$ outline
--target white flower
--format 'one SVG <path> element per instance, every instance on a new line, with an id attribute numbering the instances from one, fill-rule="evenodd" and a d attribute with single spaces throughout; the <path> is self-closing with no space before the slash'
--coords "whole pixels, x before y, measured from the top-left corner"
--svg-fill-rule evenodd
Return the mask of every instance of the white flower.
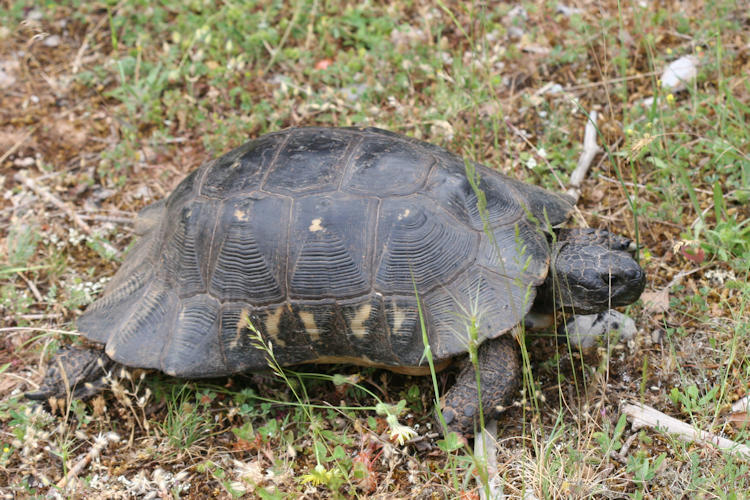
<path id="1" fill-rule="evenodd" d="M 399 423 L 396 416 L 394 414 L 390 414 L 385 418 L 390 428 L 390 438 L 395 439 L 401 446 L 405 442 L 411 439 L 417 435 L 416 431 L 410 427 Z"/>

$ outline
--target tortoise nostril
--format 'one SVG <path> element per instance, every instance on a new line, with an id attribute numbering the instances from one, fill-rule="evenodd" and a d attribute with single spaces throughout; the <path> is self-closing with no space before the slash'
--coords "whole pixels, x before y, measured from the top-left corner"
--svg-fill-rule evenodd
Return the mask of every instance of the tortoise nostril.
<path id="1" fill-rule="evenodd" d="M 605 272 L 600 275 L 601 280 L 604 284 L 609 285 L 613 285 L 621 280 L 619 276 L 610 272 Z"/>
<path id="2" fill-rule="evenodd" d="M 644 273 L 642 269 L 633 267 L 635 268 L 623 269 L 622 273 L 625 279 L 630 282 L 634 282 L 639 281 L 643 279 Z"/>
<path id="3" fill-rule="evenodd" d="M 634 268 L 630 268 L 628 269 L 621 269 L 615 274 L 604 273 L 602 276 L 603 281 L 611 288 L 618 287 L 630 287 L 643 280 L 644 274 L 642 270 Z"/>

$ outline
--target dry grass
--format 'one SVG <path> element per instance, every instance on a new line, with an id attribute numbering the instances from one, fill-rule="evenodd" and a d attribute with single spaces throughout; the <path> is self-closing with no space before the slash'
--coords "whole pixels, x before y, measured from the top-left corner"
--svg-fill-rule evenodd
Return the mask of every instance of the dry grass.
<path id="1" fill-rule="evenodd" d="M 200 1 L 149 6 L 126 1 L 45 7 L 2 1 L 0 35 L 0 222 L 0 440 L 0 490 L 9 498 L 48 494 L 59 497 L 268 497 L 477 498 L 476 486 L 466 473 L 473 466 L 462 448 L 448 454 L 428 438 L 423 445 L 401 446 L 390 438 L 386 419 L 374 412 L 347 409 L 376 404 L 358 387 L 305 379 L 308 398 L 297 406 L 286 383 L 258 375 L 188 384 L 156 374 L 125 376 L 110 392 L 87 403 L 64 401 L 50 412 L 24 400 L 20 394 L 37 387 L 50 354 L 62 343 L 76 342 L 73 322 L 119 265 L 111 250 L 124 251 L 132 241 L 132 218 L 139 208 L 166 195 L 188 172 L 215 155 L 267 131 L 301 125 L 375 125 L 428 140 L 520 178 L 554 188 L 563 188 L 579 153 L 587 110 L 599 111 L 599 144 L 607 146 L 584 185 L 576 222 L 639 237 L 652 303 L 628 308 L 640 329 L 635 339 L 582 355 L 546 335 L 529 340 L 536 395 L 525 395 L 501 422 L 499 462 L 509 496 L 547 498 L 740 498 L 750 488 L 748 462 L 703 446 L 681 443 L 663 434 L 619 427 L 621 401 L 638 400 L 695 425 L 742 442 L 749 438 L 729 404 L 749 393 L 750 367 L 748 263 L 750 255 L 749 207 L 750 19 L 744 6 L 727 1 L 705 8 L 702 2 L 630 3 L 575 1 L 576 15 L 557 12 L 554 2 L 524 2 L 523 8 L 438 2 L 435 7 L 399 1 L 383 6 L 307 1 L 210 6 Z M 432 398 L 429 380 L 365 370 L 360 383 L 387 403 L 408 402 L 401 421 L 426 433 Z M 700 58 L 699 78 L 681 93 L 662 91 L 657 80 L 665 63 L 688 53 Z M 55 487 L 94 447 L 98 435 L 118 433 L 68 481 L 68 490 Z M 354 377 L 358 370 L 343 366 L 334 370 Z"/>

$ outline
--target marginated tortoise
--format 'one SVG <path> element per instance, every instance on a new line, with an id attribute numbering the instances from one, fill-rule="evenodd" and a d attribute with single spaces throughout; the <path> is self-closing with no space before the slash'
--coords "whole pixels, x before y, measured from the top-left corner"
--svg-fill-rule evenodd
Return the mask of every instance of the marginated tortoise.
<path id="1" fill-rule="evenodd" d="M 532 312 L 550 314 L 560 307 L 579 313 L 593 313 L 634 302 L 644 289 L 644 273 L 632 256 L 632 241 L 599 229 L 553 229 L 565 222 L 573 205 L 569 197 L 518 181 L 481 165 L 473 166 L 486 204 L 484 220 L 463 159 L 438 147 L 397 134 L 371 128 L 298 128 L 265 135 L 241 146 L 191 172 L 166 199 L 144 208 L 136 226 L 141 236 L 102 295 L 78 320 L 78 328 L 90 342 L 102 344 L 107 357 L 126 366 L 157 369 L 170 375 L 191 378 L 222 376 L 267 368 L 266 353 L 255 347 L 248 320 L 272 347 L 277 362 L 283 366 L 305 363 L 349 363 L 386 368 L 403 373 L 427 372 L 418 304 L 419 300 L 432 355 L 439 366 L 467 352 L 471 322 L 481 344 L 478 355 L 484 415 L 490 419 L 513 398 L 521 376 L 517 341 L 510 332 Z M 102 376 L 100 354 L 86 350 L 65 350 L 50 366 L 42 386 L 29 397 L 43 399 L 72 390 L 74 396 L 87 396 L 100 388 L 95 381 Z M 443 398 L 443 412 L 450 429 L 472 435 L 479 404 L 473 369 L 469 364 Z"/>

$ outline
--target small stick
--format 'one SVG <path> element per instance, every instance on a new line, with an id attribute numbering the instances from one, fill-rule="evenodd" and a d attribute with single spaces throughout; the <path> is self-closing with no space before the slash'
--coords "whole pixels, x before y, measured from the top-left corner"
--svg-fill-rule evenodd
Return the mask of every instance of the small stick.
<path id="1" fill-rule="evenodd" d="M 82 471 L 93 459 L 97 458 L 103 449 L 111 442 L 117 442 L 120 440 L 120 436 L 114 432 L 110 432 L 105 434 L 101 434 L 96 438 L 93 446 L 89 452 L 78 462 L 71 468 L 66 476 L 58 482 L 56 486 L 59 488 L 65 488 L 70 481 L 78 476 Z"/>
<path id="2" fill-rule="evenodd" d="M 76 74 L 79 70 L 81 66 L 83 57 L 89 45 L 90 40 L 106 21 L 111 20 L 110 16 L 102 16 L 93 29 L 87 32 L 72 64 L 72 74 Z M 120 8 L 120 3 L 111 11 L 113 17 Z"/>
<path id="3" fill-rule="evenodd" d="M 599 86 L 608 86 L 639 79 L 649 78 L 659 74 L 656 70 L 651 72 L 643 73 L 626 77 L 614 78 L 615 79 L 604 80 L 583 84 L 576 85 L 562 88 L 564 92 L 568 92 L 586 89 Z"/>
<path id="4" fill-rule="evenodd" d="M 19 148 L 23 145 L 23 144 L 32 134 L 35 130 L 35 128 L 31 128 L 33 129 L 28 130 L 26 134 L 20 138 L 17 142 L 0 157 L 0 165 L 11 155 Z"/>
<path id="5" fill-rule="evenodd" d="M 74 331 L 70 331 L 53 329 L 37 326 L 32 327 L 0 327 L 0 333 L 11 333 L 11 336 L 15 334 L 10 332 L 34 332 L 38 331 L 48 333 L 54 333 L 66 335 L 71 335 L 76 336 L 81 335 Z"/>
<path id="6" fill-rule="evenodd" d="M 711 444 L 721 449 L 750 458 L 750 447 L 696 428 L 686 423 L 662 413 L 655 409 L 641 404 L 623 404 L 622 412 L 630 417 L 633 429 L 637 430 L 643 427 L 663 429 L 675 435 L 684 441 L 693 441 L 705 444 Z"/>
<path id="7" fill-rule="evenodd" d="M 90 236 L 92 235 L 92 228 L 77 215 L 72 209 L 42 186 L 37 186 L 34 181 L 21 172 L 16 173 L 16 179 L 20 181 L 39 196 L 65 213 L 73 222 L 77 226 L 85 233 Z M 102 240 L 98 242 L 111 254 L 116 256 L 120 256 L 120 252 L 106 241 Z"/>
<path id="8" fill-rule="evenodd" d="M 27 278 L 22 272 L 17 273 L 27 285 L 30 290 L 39 304 L 44 302 L 44 298 L 43 298 L 35 284 Z"/>
<path id="9" fill-rule="evenodd" d="M 734 403 L 731 408 L 733 413 L 745 412 L 750 411 L 750 394 L 742 398 Z"/>
<path id="10" fill-rule="evenodd" d="M 80 215 L 79 217 L 83 220 L 95 221 L 106 222 L 110 222 L 118 224 L 130 225 L 134 224 L 135 218 L 133 217 L 125 217 L 102 215 L 95 215 Z"/>
<path id="11" fill-rule="evenodd" d="M 11 321 L 17 318 L 24 320 L 37 320 L 54 319 L 58 319 L 62 317 L 62 314 L 58 313 L 39 313 L 37 314 L 30 314 L 8 315 L 4 316 L 3 319 L 6 323 Z"/>
<path id="12" fill-rule="evenodd" d="M 593 160 L 602 149 L 596 143 L 597 130 L 596 125 L 597 115 L 597 111 L 591 111 L 585 127 L 583 145 L 583 149 L 575 169 L 571 174 L 569 183 L 571 187 L 567 191 L 569 195 L 575 198 L 576 204 L 580 196 L 580 188 Z"/>
<path id="13" fill-rule="evenodd" d="M 482 500 L 500 500 L 504 498 L 503 486 L 500 478 L 498 474 L 497 459 L 497 445 L 496 441 L 497 429 L 497 419 L 490 419 L 482 431 L 481 435 L 475 437 L 474 450 L 474 458 L 478 465 L 485 468 L 488 482 L 487 487 L 477 478 L 479 485 L 479 498 Z"/>

